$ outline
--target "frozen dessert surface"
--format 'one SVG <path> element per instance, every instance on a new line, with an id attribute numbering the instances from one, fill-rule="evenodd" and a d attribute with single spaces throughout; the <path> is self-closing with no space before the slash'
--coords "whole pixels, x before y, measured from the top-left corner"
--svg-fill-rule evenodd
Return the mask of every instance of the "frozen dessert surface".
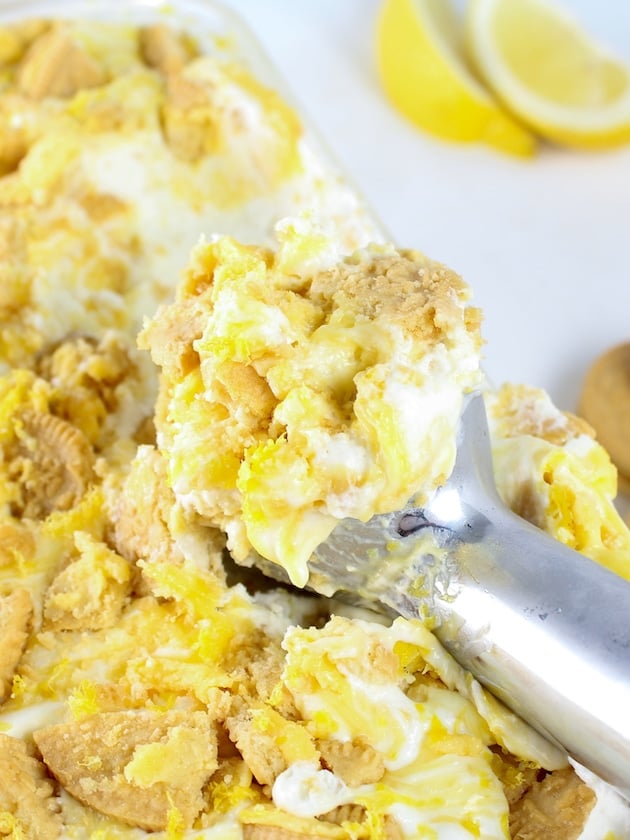
<path id="1" fill-rule="evenodd" d="M 1 43 L 9 45 L 0 58 L 2 124 L 8 127 L 0 143 L 0 252 L 4 265 L 0 304 L 0 370 L 24 365 L 72 333 L 100 337 L 108 329 L 121 331 L 133 341 L 143 318 L 169 297 L 190 250 L 205 231 L 236 234 L 246 241 L 270 242 L 277 219 L 306 211 L 332 226 L 350 251 L 378 234 L 353 192 L 324 166 L 295 113 L 279 96 L 227 56 L 200 54 L 191 37 L 159 23 L 146 27 L 89 21 L 43 21 L 4 26 Z"/>
<path id="2" fill-rule="evenodd" d="M 0 26 L 0 504 L 0 836 L 49 840 L 217 838 L 224 840 L 400 840 L 404 838 L 532 840 L 619 840 L 630 835 L 630 814 L 617 795 L 513 715 L 455 662 L 421 621 L 389 620 L 302 592 L 265 585 L 228 561 L 225 544 L 240 561 L 255 549 L 286 565 L 296 583 L 304 583 L 309 550 L 344 516 L 368 517 L 430 492 L 452 469 L 456 425 L 464 392 L 481 385 L 479 316 L 460 277 L 420 254 L 387 246 L 353 190 L 334 173 L 283 98 L 219 45 L 202 49 L 170 7 L 150 23 L 31 20 Z M 499 490 L 514 509 L 565 542 L 625 575 L 630 567 L 628 530 L 614 513 L 615 470 L 585 425 L 559 412 L 541 391 L 508 386 L 486 393 Z"/>

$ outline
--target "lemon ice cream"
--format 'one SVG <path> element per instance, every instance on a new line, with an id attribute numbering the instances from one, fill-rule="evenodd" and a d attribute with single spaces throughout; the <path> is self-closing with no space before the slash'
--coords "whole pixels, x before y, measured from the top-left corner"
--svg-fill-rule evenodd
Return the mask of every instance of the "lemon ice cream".
<path id="1" fill-rule="evenodd" d="M 245 560 L 250 547 L 287 569 L 293 582 L 303 587 L 308 578 L 307 559 L 340 519 L 348 516 L 363 519 L 402 507 L 413 494 L 429 493 L 449 476 L 455 456 L 454 434 L 464 393 L 479 383 L 479 312 L 466 304 L 468 291 L 456 274 L 416 253 L 375 246 L 333 263 L 335 244 L 317 233 L 285 231 L 278 253 L 240 246 L 228 239 L 199 247 L 175 302 L 157 315 L 140 338 L 163 369 L 158 425 L 159 446 L 168 458 L 171 484 L 180 503 L 208 523 L 227 531 L 229 548 L 237 560 Z"/>
<path id="2" fill-rule="evenodd" d="M 49 840 L 215 838 L 241 840 L 456 838 L 622 838 L 630 831 L 629 812 L 616 795 L 510 713 L 453 660 L 421 621 L 386 621 L 307 594 L 234 582 L 225 563 L 225 543 L 242 560 L 253 547 L 288 567 L 295 581 L 304 583 L 309 551 L 341 519 L 391 509 L 441 483 L 452 467 L 455 429 L 463 393 L 481 383 L 479 317 L 460 278 L 418 253 L 371 243 L 380 236 L 355 194 L 322 163 L 293 110 L 241 66 L 202 53 L 189 35 L 158 20 L 148 26 L 31 20 L 0 28 L 0 445 L 0 836 Z M 511 388 L 487 394 L 499 488 L 512 507 L 558 537 L 623 574 L 629 568 L 627 528 L 613 515 L 614 471 L 584 426 L 558 412 L 540 392 Z M 141 336 L 162 369 L 157 406 L 158 369 L 135 342 L 142 319 L 151 318 Z"/>

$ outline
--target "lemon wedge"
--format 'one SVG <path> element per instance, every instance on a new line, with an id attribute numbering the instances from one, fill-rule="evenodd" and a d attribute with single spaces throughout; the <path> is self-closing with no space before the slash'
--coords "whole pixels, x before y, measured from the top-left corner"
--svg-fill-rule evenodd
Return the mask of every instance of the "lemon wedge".
<path id="1" fill-rule="evenodd" d="M 595 43 L 569 15 L 546 0 L 471 0 L 467 15 L 466 38 L 471 57 L 484 81 L 511 111 L 543 137 L 565 145 L 586 148 L 606 148 L 630 140 L 630 68 Z"/>
<path id="2" fill-rule="evenodd" d="M 524 156 L 532 155 L 536 147 L 534 137 L 504 110 L 472 74 L 466 64 L 463 43 L 463 33 L 447 0 L 385 0 L 377 24 L 377 54 L 380 77 L 385 91 L 394 106 L 415 124 L 440 138 L 463 142 L 479 141 L 509 153 Z"/>

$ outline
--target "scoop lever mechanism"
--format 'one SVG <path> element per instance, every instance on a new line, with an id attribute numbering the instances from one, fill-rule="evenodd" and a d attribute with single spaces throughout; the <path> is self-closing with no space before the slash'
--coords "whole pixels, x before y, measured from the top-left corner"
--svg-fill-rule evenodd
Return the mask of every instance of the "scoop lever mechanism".
<path id="1" fill-rule="evenodd" d="M 408 618 L 427 617 L 435 626 L 435 633 L 456 660 L 533 727 L 630 798 L 630 584 L 593 561 L 568 548 L 509 510 L 499 497 L 494 482 L 488 427 L 482 395 L 468 396 L 460 421 L 455 467 L 448 481 L 434 493 L 428 504 L 378 516 L 365 523 L 351 519 L 343 520 L 310 559 L 309 588 L 327 595 L 335 594 Z M 264 573 L 278 578 L 279 567 L 259 559 L 254 560 Z"/>

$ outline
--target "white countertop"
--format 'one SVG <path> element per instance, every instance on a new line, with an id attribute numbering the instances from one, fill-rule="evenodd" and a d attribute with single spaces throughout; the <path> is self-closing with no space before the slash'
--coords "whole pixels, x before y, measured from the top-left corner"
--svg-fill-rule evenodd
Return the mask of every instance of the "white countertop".
<path id="1" fill-rule="evenodd" d="M 613 344 L 630 340 L 630 147 L 610 152 L 580 153 L 546 147 L 533 160 L 519 160 L 480 146 L 455 145 L 432 139 L 396 113 L 382 94 L 376 73 L 374 42 L 378 0 L 232 0 L 230 4 L 257 35 L 306 115 L 324 139 L 340 165 L 366 198 L 398 245 L 417 248 L 457 270 L 474 289 L 476 303 L 485 311 L 485 368 L 496 385 L 503 381 L 524 382 L 546 388 L 560 407 L 574 410 L 585 370 L 594 357 Z M 630 63 L 630 4 L 625 0 L 565 0 L 568 6 Z"/>

